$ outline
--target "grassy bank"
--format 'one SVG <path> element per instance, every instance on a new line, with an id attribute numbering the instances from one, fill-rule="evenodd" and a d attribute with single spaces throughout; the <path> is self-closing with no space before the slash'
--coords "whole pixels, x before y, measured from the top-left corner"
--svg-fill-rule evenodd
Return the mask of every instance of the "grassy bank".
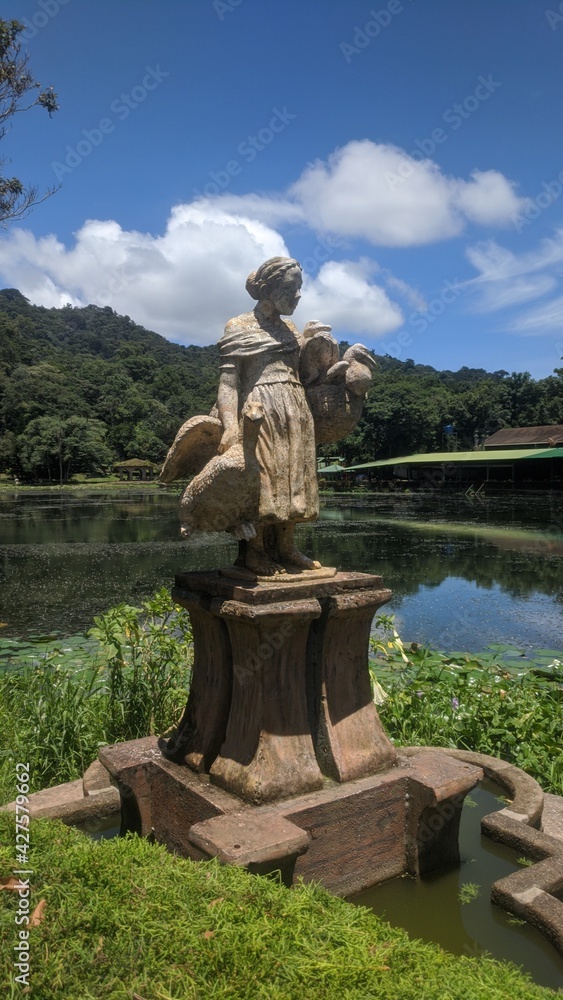
<path id="1" fill-rule="evenodd" d="M 113 475 L 103 477 L 91 478 L 79 475 L 72 477 L 69 481 L 62 484 L 51 480 L 33 483 L 20 481 L 15 483 L 13 478 L 0 474 L 0 493 L 44 491 L 71 492 L 109 488 L 113 489 L 140 488 L 161 488 L 157 479 L 144 481 L 138 480 L 124 481 Z"/>
<path id="2" fill-rule="evenodd" d="M 537 986 L 511 966 L 485 958 L 455 957 L 432 945 L 413 941 L 366 910 L 349 905 L 314 886 L 298 886 L 290 891 L 270 879 L 254 877 L 239 869 L 222 867 L 215 862 L 194 864 L 135 837 L 97 843 L 58 822 L 39 820 L 31 823 L 32 910 L 44 899 L 42 922 L 29 928 L 30 994 L 37 1000 L 208 1000 L 319 1000 L 368 1000 L 522 1000 L 552 1000 L 556 993 Z M 18 892 L 0 892 L 0 965 L 9 1000 L 22 996 L 22 986 L 14 983 L 13 949 L 17 933 Z M 0 817 L 0 873 L 9 877 L 14 867 L 13 817 Z"/>

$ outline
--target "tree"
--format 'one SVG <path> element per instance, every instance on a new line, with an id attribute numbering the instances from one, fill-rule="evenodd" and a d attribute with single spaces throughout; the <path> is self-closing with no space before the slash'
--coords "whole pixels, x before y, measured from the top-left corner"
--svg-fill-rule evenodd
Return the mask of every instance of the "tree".
<path id="1" fill-rule="evenodd" d="M 7 21 L 0 19 L 0 140 L 5 136 L 8 130 L 7 122 L 16 114 L 38 106 L 45 108 L 50 116 L 58 109 L 57 96 L 52 87 L 41 90 L 40 84 L 34 79 L 28 68 L 29 57 L 21 54 L 21 45 L 17 38 L 24 29 L 24 25 L 16 20 Z M 51 187 L 42 197 L 38 197 L 38 189 L 33 186 L 26 187 L 17 177 L 3 177 L 5 158 L 0 158 L 0 224 L 4 225 L 8 222 L 23 218 L 31 207 L 42 202 L 57 189 Z"/>
<path id="2" fill-rule="evenodd" d="M 31 420 L 17 442 L 19 463 L 22 474 L 34 478 L 58 479 L 61 484 L 70 478 L 71 473 L 79 472 L 99 474 L 107 470 L 112 464 L 113 456 L 105 441 L 107 427 L 99 421 L 75 416 L 62 420 L 56 416 L 45 416 Z"/>

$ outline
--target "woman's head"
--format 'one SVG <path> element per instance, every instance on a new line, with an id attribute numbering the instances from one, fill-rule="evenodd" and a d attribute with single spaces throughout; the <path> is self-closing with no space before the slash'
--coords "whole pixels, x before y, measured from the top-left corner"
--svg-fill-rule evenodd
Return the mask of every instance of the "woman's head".
<path id="1" fill-rule="evenodd" d="M 259 301 L 269 300 L 280 314 L 287 315 L 292 314 L 298 304 L 302 282 L 302 273 L 300 264 L 292 258 L 278 257 L 273 257 L 264 262 L 257 270 L 248 276 L 246 284 L 246 289 L 253 298 Z"/>

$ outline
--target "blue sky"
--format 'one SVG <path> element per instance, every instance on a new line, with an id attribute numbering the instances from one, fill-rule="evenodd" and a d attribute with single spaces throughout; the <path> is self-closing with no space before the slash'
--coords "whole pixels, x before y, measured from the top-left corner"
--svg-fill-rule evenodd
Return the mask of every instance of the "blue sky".
<path id="1" fill-rule="evenodd" d="M 1 146 L 11 172 L 42 190 L 60 182 L 58 192 L 0 235 L 0 285 L 18 287 L 33 302 L 47 306 L 105 304 L 176 342 L 205 344 L 218 340 L 227 318 L 252 306 L 244 289 L 246 274 L 268 256 L 285 252 L 303 262 L 305 290 L 294 320 L 300 326 L 315 318 L 332 324 L 336 336 L 441 369 L 468 366 L 549 375 L 563 354 L 563 149 L 559 140 L 563 92 L 563 4 L 552 0 L 387 0 L 90 0 L 0 0 L 0 16 L 24 21 L 31 68 L 39 82 L 56 88 L 61 109 L 50 119 L 39 108 L 17 117 Z"/>

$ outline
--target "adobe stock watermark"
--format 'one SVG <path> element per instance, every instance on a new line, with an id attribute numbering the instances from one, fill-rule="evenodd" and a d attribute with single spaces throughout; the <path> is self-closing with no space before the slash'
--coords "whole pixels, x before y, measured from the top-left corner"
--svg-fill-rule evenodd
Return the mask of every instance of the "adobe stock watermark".
<path id="1" fill-rule="evenodd" d="M 386 7 L 379 10 L 370 9 L 369 18 L 363 26 L 355 26 L 352 42 L 341 42 L 339 47 L 346 62 L 350 63 L 353 57 L 366 49 L 374 39 L 378 37 L 384 29 L 390 25 L 394 17 L 402 13 L 405 8 L 401 0 L 389 0 Z"/>
<path id="2" fill-rule="evenodd" d="M 34 38 L 40 30 L 46 26 L 59 12 L 61 8 L 67 5 L 72 0 L 38 0 L 38 6 L 40 9 L 35 12 L 30 19 L 23 17 L 21 23 L 25 26 L 21 36 L 23 40 L 28 41 Z"/>
<path id="3" fill-rule="evenodd" d="M 240 6 L 243 0 L 213 0 L 213 7 L 221 23 L 229 13 L 230 14 Z"/>
<path id="4" fill-rule="evenodd" d="M 240 175 L 244 168 L 244 164 L 250 164 L 255 160 L 259 153 L 272 143 L 276 136 L 285 130 L 290 123 L 297 118 L 296 114 L 290 113 L 284 105 L 281 110 L 275 106 L 272 110 L 272 116 L 269 120 L 268 124 L 259 129 L 254 135 L 249 135 L 238 144 L 236 152 L 243 161 L 233 158 L 228 160 L 221 169 L 209 172 L 210 181 L 205 184 L 202 189 L 196 188 L 191 189 L 196 198 L 212 197 L 224 192 L 231 182 L 232 178 Z"/>
<path id="5" fill-rule="evenodd" d="M 16 763 L 16 789 L 17 793 L 15 802 L 16 832 L 15 841 L 16 863 L 18 867 L 13 870 L 12 875 L 18 879 L 14 887 L 18 895 L 18 904 L 14 919 L 14 923 L 18 929 L 16 933 L 17 939 L 13 947 L 14 982 L 29 989 L 30 966 L 30 954 L 29 933 L 31 893 L 30 881 L 33 871 L 29 866 L 30 838 L 30 821 L 29 798 L 30 780 L 28 763 Z"/>
<path id="6" fill-rule="evenodd" d="M 559 25 L 563 24 L 563 0 L 560 1 L 557 11 L 547 8 L 544 12 L 548 23 L 552 31 L 556 31 Z"/>
<path id="7" fill-rule="evenodd" d="M 486 77 L 482 75 L 477 76 L 477 85 L 472 92 L 461 101 L 449 106 L 442 115 L 441 121 L 448 126 L 448 131 L 441 127 L 437 127 L 432 130 L 429 136 L 414 141 L 414 147 L 406 157 L 402 158 L 397 171 L 385 171 L 385 177 L 387 184 L 391 191 L 406 180 L 414 172 L 415 168 L 413 161 L 420 161 L 432 156 L 438 145 L 443 144 L 448 138 L 451 132 L 457 131 L 467 119 L 471 117 L 492 94 L 502 86 L 502 82 L 494 79 L 490 72 Z"/>
<path id="8" fill-rule="evenodd" d="M 133 87 L 129 93 L 123 93 L 110 104 L 109 110 L 114 117 L 106 116 L 100 119 L 96 127 L 82 130 L 82 137 L 75 146 L 67 145 L 65 149 L 66 155 L 64 162 L 54 161 L 50 164 L 59 183 L 66 174 L 72 173 L 95 149 L 101 145 L 106 137 L 114 132 L 118 123 L 127 119 L 133 110 L 145 101 L 151 92 L 157 89 L 163 80 L 170 76 L 169 72 L 163 71 L 158 64 L 156 67 L 145 66 L 145 74 L 139 84 Z"/>
<path id="9" fill-rule="evenodd" d="M 529 199 L 526 207 L 512 217 L 512 223 L 517 232 L 521 232 L 523 228 L 538 218 L 543 212 L 557 201 L 563 191 L 563 168 L 552 180 L 542 182 L 542 189 L 533 198 Z"/>
<path id="10" fill-rule="evenodd" d="M 458 278 L 454 278 L 453 282 L 444 279 L 440 294 L 431 300 L 425 310 L 417 310 L 410 314 L 407 321 L 408 325 L 414 328 L 417 333 L 424 333 L 435 320 L 444 314 L 447 308 L 464 294 Z M 381 348 L 389 355 L 399 358 L 402 352 L 413 344 L 413 334 L 407 329 L 402 329 L 394 341 L 381 343 Z"/>

